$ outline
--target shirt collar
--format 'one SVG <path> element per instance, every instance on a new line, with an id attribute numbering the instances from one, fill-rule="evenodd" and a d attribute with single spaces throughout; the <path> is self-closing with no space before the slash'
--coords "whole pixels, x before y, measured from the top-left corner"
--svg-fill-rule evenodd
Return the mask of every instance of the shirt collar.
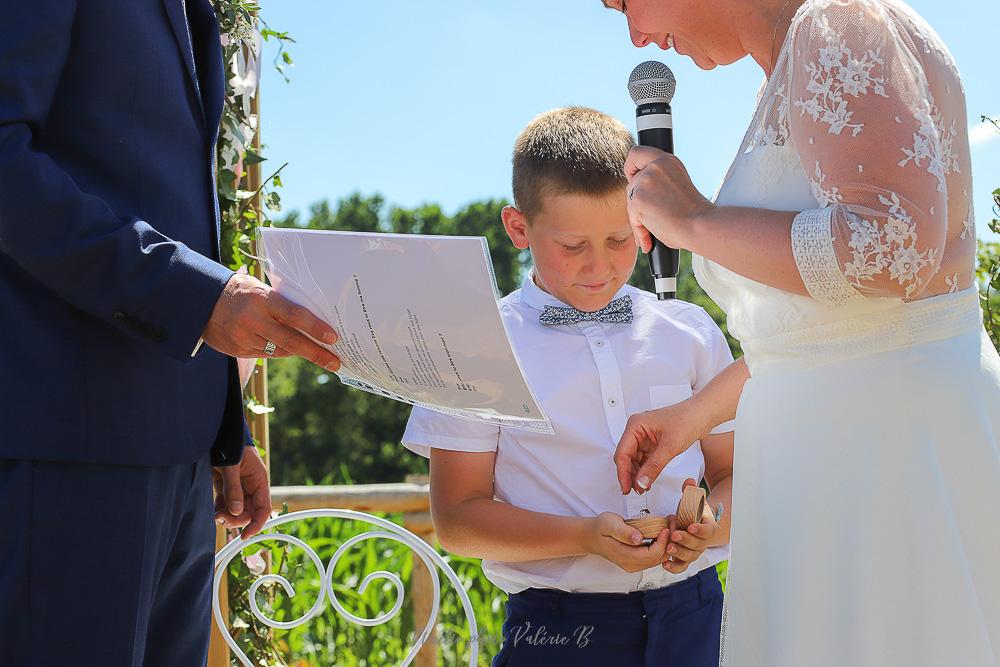
<path id="1" fill-rule="evenodd" d="M 550 306 L 562 308 L 574 308 L 539 287 L 534 281 L 535 273 L 534 267 L 532 267 L 522 283 L 521 292 L 523 302 L 530 307 L 540 311 L 544 310 L 545 306 Z M 614 296 L 612 300 L 617 299 L 632 292 L 633 288 L 626 283 L 618 291 Z"/>

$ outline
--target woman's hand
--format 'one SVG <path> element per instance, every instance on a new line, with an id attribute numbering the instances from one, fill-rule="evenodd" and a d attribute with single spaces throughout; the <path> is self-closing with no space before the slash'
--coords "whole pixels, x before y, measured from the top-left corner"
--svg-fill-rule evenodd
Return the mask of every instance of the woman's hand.
<path id="1" fill-rule="evenodd" d="M 628 213 L 637 243 L 644 252 L 649 252 L 652 246 L 652 235 L 669 247 L 691 249 L 688 240 L 693 224 L 701 217 L 716 207 L 696 189 L 686 169 L 679 159 L 668 153 L 652 147 L 637 146 L 630 151 L 625 166 L 625 173 L 628 179 Z"/>
<path id="2" fill-rule="evenodd" d="M 667 559 L 668 536 L 670 531 L 666 528 L 660 531 L 654 542 L 647 546 L 641 546 L 642 537 L 639 531 L 626 523 L 623 517 L 611 512 L 604 512 L 591 520 L 586 547 L 589 552 L 603 557 L 629 573 L 639 572 L 662 563 Z"/>
<path id="3" fill-rule="evenodd" d="M 643 494 L 672 459 L 686 450 L 705 433 L 711 429 L 706 423 L 706 415 L 702 414 L 697 395 L 676 404 L 631 416 L 614 454 L 618 478 L 623 496 L 633 490 Z"/>

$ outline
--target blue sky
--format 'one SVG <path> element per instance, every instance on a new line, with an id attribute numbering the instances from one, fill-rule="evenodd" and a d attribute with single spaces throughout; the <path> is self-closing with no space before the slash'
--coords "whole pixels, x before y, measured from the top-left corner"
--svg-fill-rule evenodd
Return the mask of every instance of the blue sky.
<path id="1" fill-rule="evenodd" d="M 631 129 L 635 111 L 624 84 L 633 66 L 646 59 L 658 59 L 671 66 L 679 82 L 674 107 L 676 149 L 701 191 L 710 197 L 724 175 L 749 122 L 762 74 L 751 59 L 709 72 L 700 71 L 687 59 L 651 46 L 639 51 L 630 44 L 624 18 L 601 7 L 599 0 L 526 0 L 449 2 L 298 0 L 262 0 L 262 15 L 273 29 L 288 31 L 298 42 L 289 47 L 295 61 L 287 85 L 270 65 L 275 47 L 266 44 L 261 88 L 264 141 L 269 147 L 265 170 L 290 162 L 283 174 L 285 208 L 304 210 L 319 199 L 335 200 L 354 191 L 383 193 L 390 203 L 408 207 L 427 202 L 439 203 L 448 214 L 473 200 L 510 197 L 510 151 L 516 134 L 536 113 L 570 103 L 594 107 L 618 117 Z M 970 127 L 980 126 L 979 115 L 1000 116 L 1000 56 L 1000 3 L 995 0 L 911 0 L 910 4 L 938 31 L 956 58 L 966 86 Z M 978 236 L 993 239 L 985 224 L 992 217 L 990 192 L 1000 185 L 1000 136 L 979 127 L 972 149 Z"/>

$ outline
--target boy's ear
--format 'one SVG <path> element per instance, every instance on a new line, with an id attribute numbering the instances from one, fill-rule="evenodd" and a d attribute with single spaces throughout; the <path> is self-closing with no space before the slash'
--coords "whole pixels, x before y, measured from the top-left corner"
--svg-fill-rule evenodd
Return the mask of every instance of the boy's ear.
<path id="1" fill-rule="evenodd" d="M 508 205 L 503 208 L 501 212 L 502 221 L 506 231 L 513 245 L 520 250 L 524 250 L 529 248 L 529 242 L 527 234 L 528 223 L 526 218 L 520 210 L 513 206 Z"/>

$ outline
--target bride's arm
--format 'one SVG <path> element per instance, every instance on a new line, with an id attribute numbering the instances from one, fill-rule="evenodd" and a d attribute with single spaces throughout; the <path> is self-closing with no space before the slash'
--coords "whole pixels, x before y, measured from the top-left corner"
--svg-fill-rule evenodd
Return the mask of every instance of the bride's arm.
<path id="1" fill-rule="evenodd" d="M 735 418 L 737 407 L 744 384 L 750 377 L 744 358 L 741 357 L 716 376 L 706 385 L 689 399 L 695 407 L 698 422 L 702 427 L 696 439 L 706 435 L 717 426 Z"/>
<path id="2" fill-rule="evenodd" d="M 792 250 L 792 225 L 798 213 L 753 208 L 713 206 L 693 220 L 684 235 L 683 247 L 751 280 L 804 296 L 809 295 Z"/>
<path id="3" fill-rule="evenodd" d="M 742 357 L 730 365 L 690 398 L 670 406 L 634 415 L 629 419 L 614 456 L 620 487 L 624 495 L 634 489 L 641 493 L 651 485 L 670 461 L 710 432 L 715 427 L 734 418 L 743 386 L 750 376 L 744 360 Z"/>
<path id="4" fill-rule="evenodd" d="M 940 267 L 948 229 L 948 177 L 968 161 L 956 120 L 939 109 L 920 60 L 883 3 L 869 0 L 846 3 L 817 3 L 795 31 L 784 81 L 789 138 L 820 207 L 798 213 L 716 206 L 698 193 L 678 158 L 649 147 L 634 148 L 626 164 L 630 218 L 639 243 L 647 250 L 651 232 L 668 246 L 688 249 L 750 279 L 835 306 L 867 297 L 917 299 Z M 939 88 L 951 81 L 958 96 L 960 83 L 947 72 L 938 72 Z"/>

